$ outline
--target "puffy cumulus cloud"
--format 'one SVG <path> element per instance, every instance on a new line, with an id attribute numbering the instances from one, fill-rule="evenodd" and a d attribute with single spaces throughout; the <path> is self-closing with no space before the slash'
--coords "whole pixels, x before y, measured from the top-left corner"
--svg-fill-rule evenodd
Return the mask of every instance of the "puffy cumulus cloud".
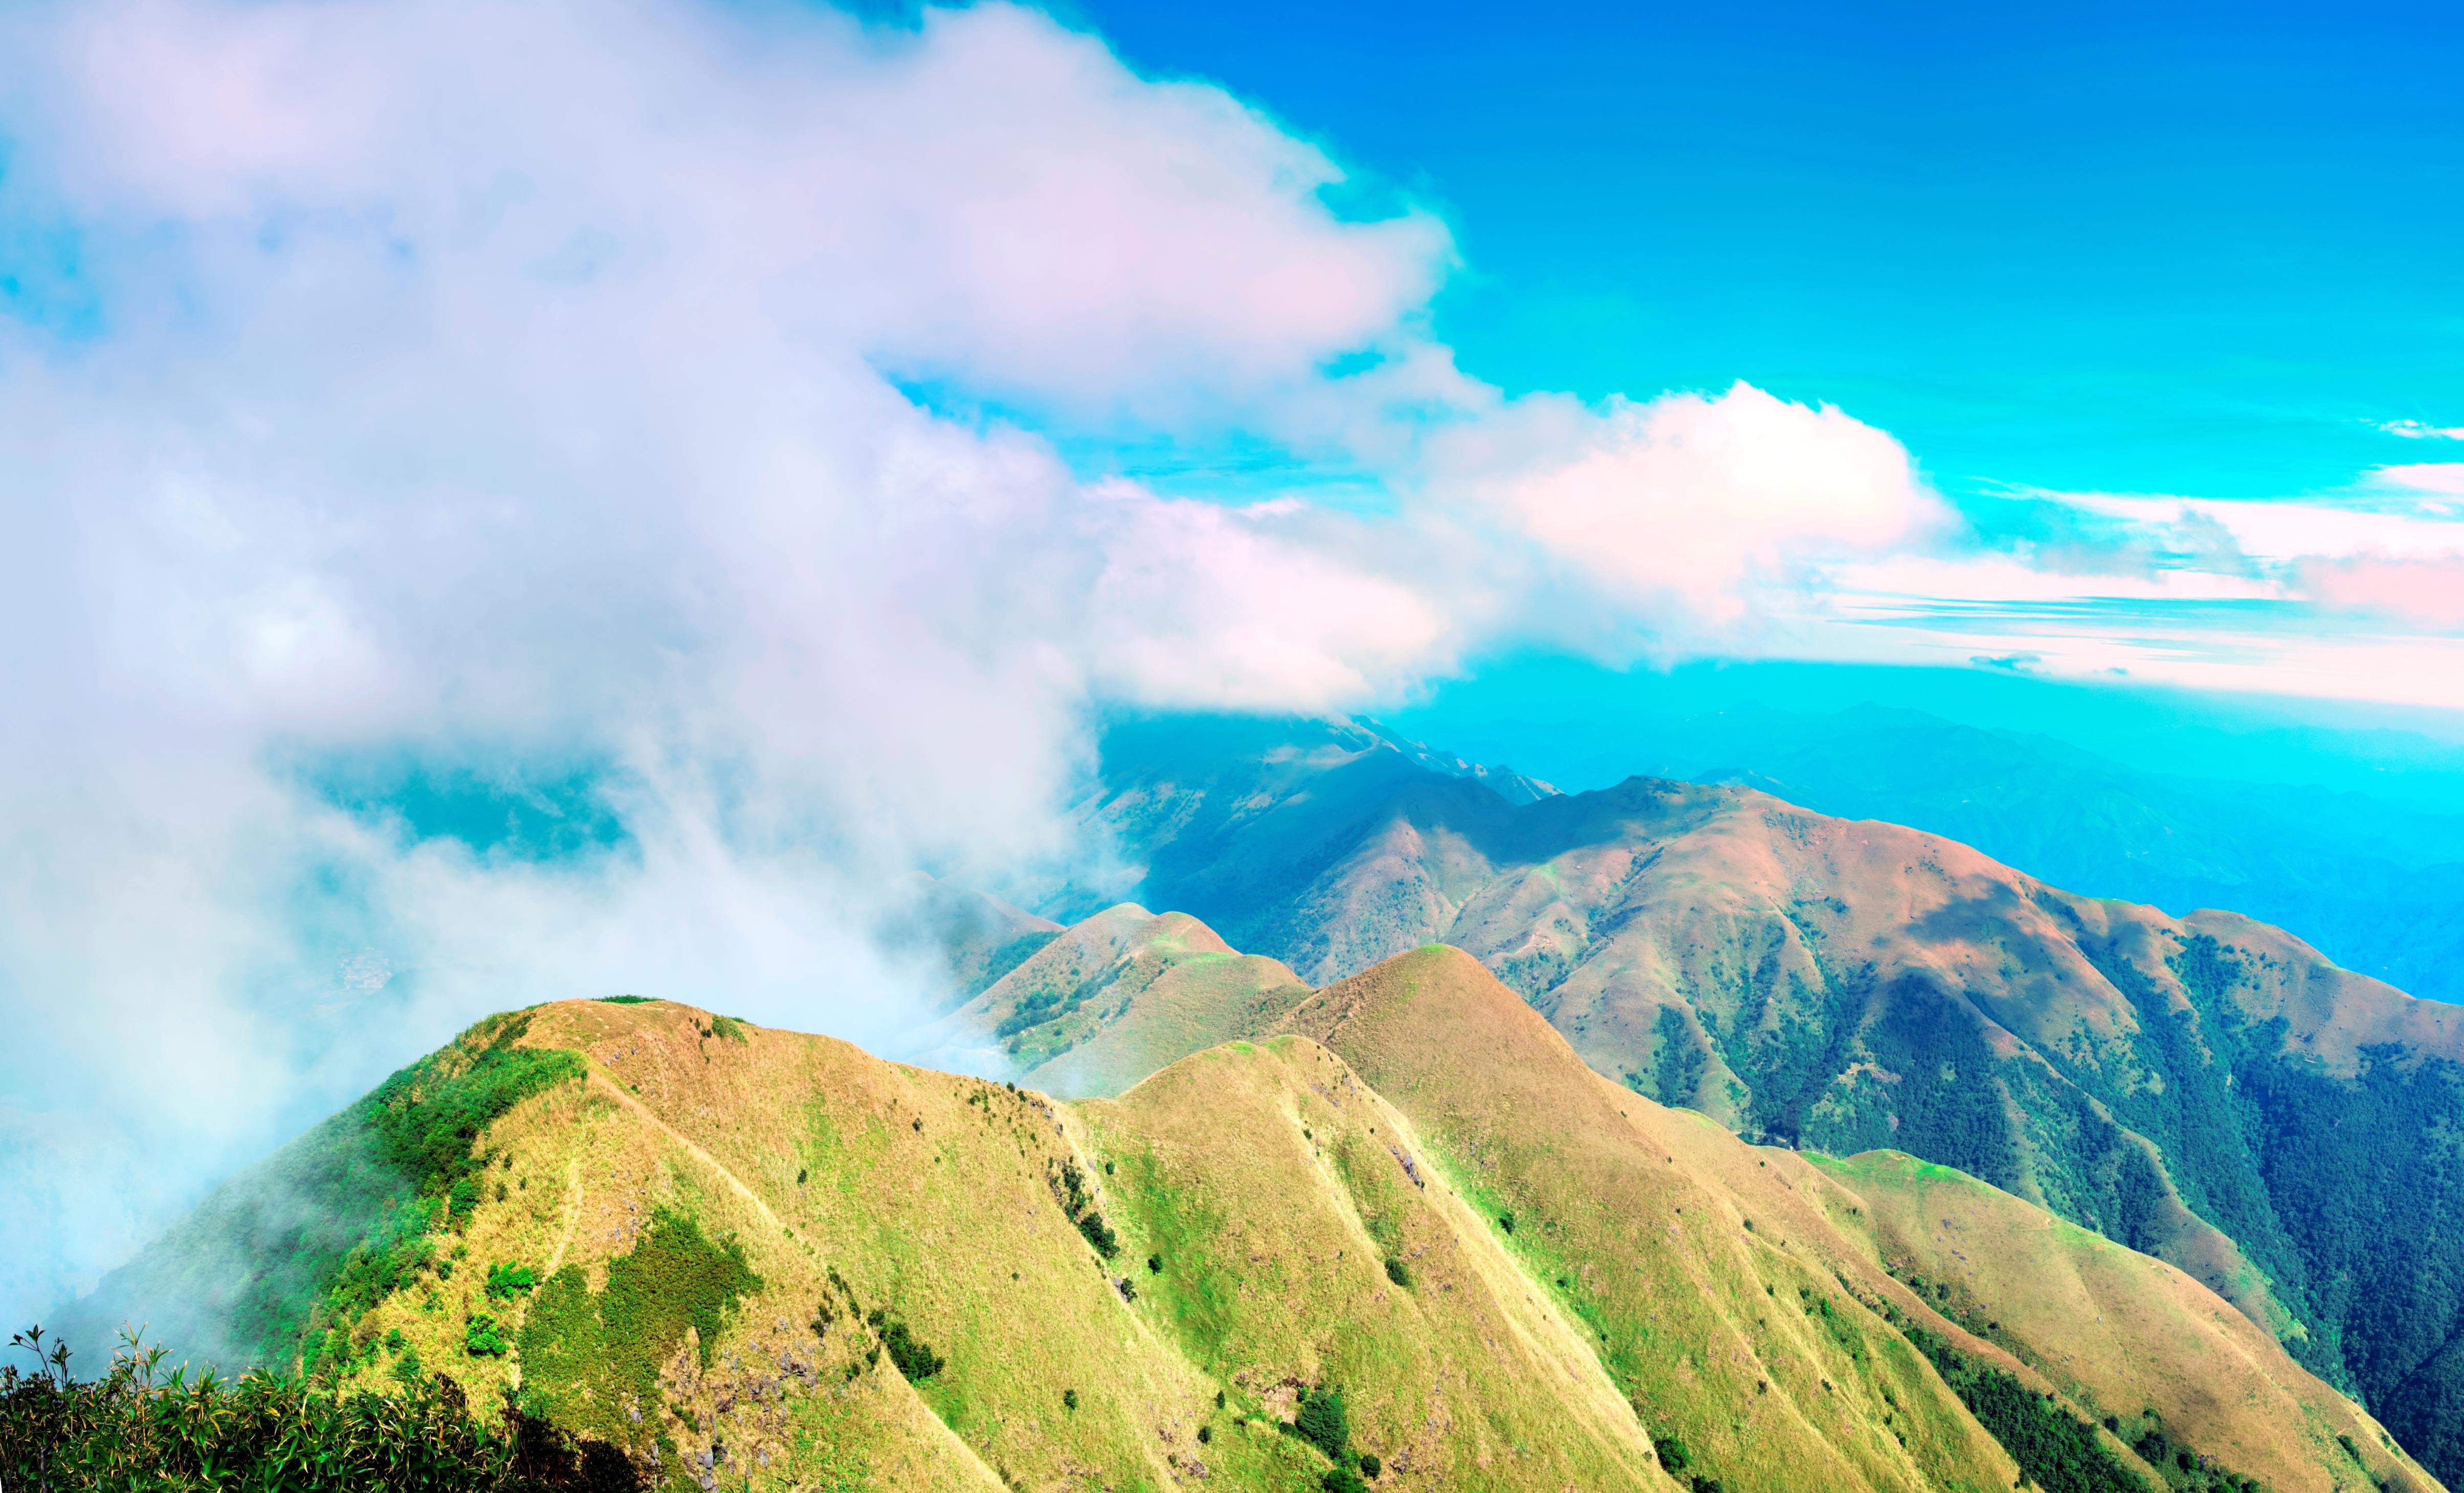
<path id="1" fill-rule="evenodd" d="M 1388 696 L 1450 657 L 1459 640 L 1459 623 L 1428 598 L 1396 581 L 1346 564 L 1336 556 L 1378 541 L 1353 525 L 1339 538 L 1288 499 L 1236 511 L 1199 501 L 1156 501 L 1133 488 L 1119 487 L 1106 542 L 1107 564 L 1093 594 L 1098 617 L 1109 622 L 1097 658 L 1104 679 L 1126 696 L 1158 704 L 1204 708 L 1335 710 L 1363 699 Z"/>
<path id="2" fill-rule="evenodd" d="M 1560 397 L 1532 396 L 1449 438 L 1437 460 L 1488 520 L 1536 544 L 1550 562 L 1607 595 L 1617 608 L 1653 617 L 1664 631 L 1701 634 L 1750 622 L 1767 598 L 1790 608 L 1817 598 L 1816 574 L 1825 564 L 1917 545 L 1953 527 L 1951 511 L 1922 480 L 1907 451 L 1893 437 L 1833 407 L 1790 403 L 1742 382 L 1717 396 L 1675 392 L 1641 404 L 1618 399 L 1595 409 Z"/>
<path id="3" fill-rule="evenodd" d="M 879 33 L 829 12 L 681 5 L 137 2 L 19 10 L 0 24 L 0 244 L 55 246 L 55 272 L 0 329 L 0 623 L 16 642 L 0 665 L 14 727 L 0 741 L 0 1197 L 43 1218 L 0 1273 L 0 1310 L 37 1312 L 108 1262 L 200 1179 L 325 1109 L 484 1009 L 631 988 L 881 1041 L 932 973 L 872 932 L 904 909 L 916 867 L 986 877 L 1076 853 L 1058 805 L 1086 765 L 1082 720 L 1093 697 L 1307 709 L 1394 685 L 1450 646 L 1432 604 L 1380 569 L 1375 543 L 1288 508 L 1235 513 L 1079 480 L 1038 437 L 935 416 L 891 378 L 922 373 L 1109 420 L 1278 419 L 1337 353 L 1389 345 L 1395 370 L 1433 366 L 1407 326 L 1449 252 L 1426 216 L 1347 222 L 1323 204 L 1329 160 L 1216 89 L 1135 78 L 1091 38 L 995 5 Z M 608 834 L 550 858 L 341 807 L 322 785 L 341 762 L 477 764 L 517 800 L 535 780 L 581 776 Z"/>
<path id="4" fill-rule="evenodd" d="M 1432 291 L 1452 252 L 1441 223 L 1417 210 L 1364 223 L 1337 219 L 1320 194 L 1342 177 L 1329 158 L 1213 86 L 1139 79 L 1093 39 L 1007 5 L 925 12 L 919 31 L 865 31 L 844 15 L 762 6 L 747 13 L 651 0 L 503 7 L 457 0 L 232 7 L 180 0 L 123 0 L 73 13 L 33 48 L 59 67 L 23 90 L 43 100 L 55 186 L 81 209 L 130 224 L 153 218 L 350 235 L 425 258 L 489 258 L 548 298 L 587 302 L 638 286 L 693 284 L 682 313 L 717 322 L 762 318 L 913 372 L 951 374 L 1023 398 L 1185 415 L 1199 390 L 1214 402 L 1308 384 L 1327 358 L 1401 341 L 1397 329 Z"/>

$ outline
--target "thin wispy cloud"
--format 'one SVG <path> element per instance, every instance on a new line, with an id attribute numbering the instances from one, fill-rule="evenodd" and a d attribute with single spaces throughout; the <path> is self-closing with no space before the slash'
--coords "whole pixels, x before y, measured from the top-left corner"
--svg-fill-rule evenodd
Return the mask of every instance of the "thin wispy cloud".
<path id="1" fill-rule="evenodd" d="M 2369 475 L 2370 485 L 2402 493 L 2447 498 L 2464 498 L 2464 462 L 2389 465 L 2373 469 Z"/>

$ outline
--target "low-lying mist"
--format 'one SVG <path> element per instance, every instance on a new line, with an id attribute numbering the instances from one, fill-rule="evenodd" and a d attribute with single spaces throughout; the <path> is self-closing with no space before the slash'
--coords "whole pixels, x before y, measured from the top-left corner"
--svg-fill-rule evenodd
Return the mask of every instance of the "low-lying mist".
<path id="1" fill-rule="evenodd" d="M 1142 84 L 1089 39 L 1000 6 L 875 33 L 842 15 L 682 8 L 191 5 L 36 8 L 6 26 L 0 228 L 60 247 L 0 326 L 7 732 L 0 735 L 0 1191 L 10 1221 L 0 1314 L 30 1321 L 84 1289 L 223 1177 L 486 1012 L 561 997 L 639 992 L 881 1044 L 935 1003 L 947 972 L 913 913 L 924 870 L 999 883 L 1082 856 L 1063 808 L 1087 771 L 1084 715 L 1100 697 L 1321 702 L 1426 646 L 1424 620 L 1367 640 L 1346 613 L 1379 613 L 1392 585 L 1255 520 L 1079 478 L 1038 438 L 924 407 L 882 370 L 921 364 L 1083 402 L 1274 381 L 1383 327 L 1424 288 L 1443 233 L 1420 219 L 1342 223 L 1316 201 L 1317 157 L 1210 89 Z M 1237 300 L 1343 269 L 1311 305 L 1229 320 L 1164 277 L 1082 269 L 1097 299 L 1055 305 L 1067 274 L 1013 283 L 985 235 L 1069 246 L 1099 216 L 1112 255 L 1151 265 L 1213 240 L 1221 217 L 1260 224 L 1214 289 Z M 1310 590 L 1271 596 L 1257 581 L 1296 571 Z M 1058 164 L 1088 203 L 1037 186 Z M 1077 349 L 1046 366 L 1021 346 Z"/>

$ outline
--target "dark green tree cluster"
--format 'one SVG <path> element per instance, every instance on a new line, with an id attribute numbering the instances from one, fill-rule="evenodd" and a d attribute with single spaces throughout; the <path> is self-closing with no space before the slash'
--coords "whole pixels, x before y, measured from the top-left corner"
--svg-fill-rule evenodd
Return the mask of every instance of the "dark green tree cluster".
<path id="1" fill-rule="evenodd" d="M 1110 1261 L 1119 1253 L 1118 1237 L 1102 1217 L 1088 1191 L 1086 1175 L 1073 1160 L 1065 1158 L 1047 1173 L 1047 1181 L 1057 1204 L 1102 1258 Z"/>
<path id="2" fill-rule="evenodd" d="M 502 1357 L 510 1351 L 511 1346 L 499 1332 L 497 1321 L 491 1315 L 482 1313 L 471 1316 L 466 1324 L 464 1350 L 468 1355 L 475 1357 Z"/>
<path id="3" fill-rule="evenodd" d="M 1925 1354 L 1977 1420 L 2006 1448 L 2027 1480 L 2049 1493 L 2150 1493 L 2145 1482 L 2104 1447 L 2092 1424 L 2067 1412 L 2049 1395 L 2030 1390 L 2014 1376 L 1970 1358 L 1932 1332 L 1903 1320 L 1897 1324 L 1907 1339 Z"/>
<path id="4" fill-rule="evenodd" d="M 1655 1041 L 1651 1097 L 1672 1107 L 1691 1105 L 1708 1058 L 1678 1007 L 1662 1004 L 1658 1011 L 1654 1031 Z"/>
<path id="5" fill-rule="evenodd" d="M 1303 1388 L 1294 1419 L 1283 1429 L 1290 1435 L 1317 1448 L 1332 1464 L 1320 1481 L 1325 1493 L 1365 1493 L 1364 1474 L 1375 1478 L 1382 1469 L 1382 1461 L 1372 1454 L 1352 1451 L 1348 1411 L 1340 1386 Z"/>
<path id="6" fill-rule="evenodd" d="M 2365 1047 L 2360 1072 L 2351 1080 L 2285 1061 L 2246 1061 L 2237 1072 L 2259 1116 L 2259 1164 L 2287 1233 L 2317 1285 L 2313 1332 L 2345 1368 L 2365 1403 L 2430 1471 L 2451 1483 L 2464 1478 L 2464 1158 L 2455 1142 L 2464 1131 L 2464 1070 L 2442 1059 L 2414 1060 L 2399 1046 Z"/>
<path id="7" fill-rule="evenodd" d="M 1663 1470 L 1682 1486 L 1693 1493 L 1725 1493 L 1725 1487 L 1721 1481 L 1697 1467 L 1690 1450 L 1682 1439 L 1672 1435 L 1664 1437 L 1654 1435 L 1652 1440 L 1655 1453 Z"/>
<path id="8" fill-rule="evenodd" d="M 2141 1416 L 2144 1423 L 2132 1442 L 2132 1450 L 2145 1461 L 2165 1474 L 2171 1485 L 2185 1493 L 2259 1493 L 2260 1485 L 2255 1478 L 2245 1477 L 2212 1463 L 2188 1444 L 2168 1435 L 2152 1410 Z M 2105 1422 L 2109 1429 L 2119 1429 L 2120 1423 L 2111 1416 Z"/>
<path id="9" fill-rule="evenodd" d="M 919 1383 L 935 1375 L 946 1366 L 946 1360 L 934 1352 L 929 1346 L 914 1336 L 906 1322 L 883 1308 L 876 1307 L 867 1315 L 866 1321 L 878 1334 L 882 1345 L 900 1372 L 912 1383 Z"/>

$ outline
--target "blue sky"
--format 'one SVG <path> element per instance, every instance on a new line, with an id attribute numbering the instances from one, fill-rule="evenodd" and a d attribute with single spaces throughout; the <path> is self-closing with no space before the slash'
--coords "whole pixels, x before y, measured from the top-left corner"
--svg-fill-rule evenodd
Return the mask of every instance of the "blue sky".
<path id="1" fill-rule="evenodd" d="M 1391 187 L 1443 209 L 1467 266 L 1434 302 L 1435 327 L 1470 370 L 1513 391 L 1566 388 L 1590 398 L 1748 381 L 1795 401 L 1830 401 L 1903 438 L 1940 483 L 2268 498 L 2340 488 L 2367 467 L 2424 458 L 2383 422 L 2464 426 L 2464 15 L 2446 6 L 1567 5 L 1501 20 L 1491 8 L 1266 3 L 1234 8 L 1093 3 L 1077 10 L 1136 67 L 1220 79 Z"/>
<path id="2" fill-rule="evenodd" d="M 2030 569 L 2121 573 L 2162 583 L 2006 584 L 1935 570 L 1846 582 L 1829 622 L 1727 641 L 1734 653 L 1960 666 L 1969 658 L 2070 677 L 2152 678 L 2210 691 L 2458 705 L 2457 692 L 2420 680 L 2464 670 L 2464 658 L 2418 643 L 2464 626 L 2453 498 L 2464 490 L 2464 13 L 2436 6 L 1565 6 L 1503 25 L 1479 7 L 1261 5 L 1234 10 L 1095 2 L 1067 10 L 1142 71 L 1217 79 L 1338 155 L 1363 205 L 1403 197 L 1442 212 L 1462 262 L 1427 308 L 1432 332 L 1467 372 L 1514 395 L 1563 389 L 1590 401 L 1748 383 L 1795 403 L 1835 406 L 1896 437 L 1968 528 L 1969 557 L 2019 555 Z M 1235 487 L 1208 450 L 1073 448 L 1076 459 L 1198 490 Z M 2355 512 L 2417 525 L 2364 534 Z"/>

